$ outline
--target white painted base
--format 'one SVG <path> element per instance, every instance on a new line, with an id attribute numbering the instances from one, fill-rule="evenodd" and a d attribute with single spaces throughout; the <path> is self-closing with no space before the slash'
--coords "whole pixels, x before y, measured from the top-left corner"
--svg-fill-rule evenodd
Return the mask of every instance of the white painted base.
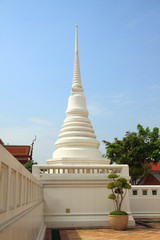
<path id="1" fill-rule="evenodd" d="M 129 215 L 128 227 L 134 227 L 135 225 L 135 221 L 133 217 L 133 215 Z"/>
<path id="2" fill-rule="evenodd" d="M 133 216 L 136 218 L 160 218 L 160 213 L 159 212 L 155 213 L 147 212 L 146 213 L 142 212 L 135 212 L 137 213 L 132 212 Z"/>
<path id="3" fill-rule="evenodd" d="M 55 215 L 45 216 L 45 221 L 47 228 L 61 228 L 88 227 L 108 227 L 110 226 L 109 221 L 108 214 L 83 214 L 85 215 L 79 214 L 70 215 L 72 214 L 68 215 Z M 129 216 L 129 221 L 128 226 L 131 227 L 135 226 L 135 222 L 132 216 L 130 214 Z"/>

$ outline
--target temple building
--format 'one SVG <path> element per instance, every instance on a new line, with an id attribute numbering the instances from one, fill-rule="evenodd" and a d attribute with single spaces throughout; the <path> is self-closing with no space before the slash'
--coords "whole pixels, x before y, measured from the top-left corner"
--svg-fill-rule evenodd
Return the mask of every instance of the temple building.
<path id="1" fill-rule="evenodd" d="M 35 138 L 30 145 L 8 145 L 10 144 L 5 145 L 3 141 L 0 138 L 0 144 L 6 148 L 21 164 L 25 164 L 26 163 L 30 160 L 32 160 L 33 149 Z"/>

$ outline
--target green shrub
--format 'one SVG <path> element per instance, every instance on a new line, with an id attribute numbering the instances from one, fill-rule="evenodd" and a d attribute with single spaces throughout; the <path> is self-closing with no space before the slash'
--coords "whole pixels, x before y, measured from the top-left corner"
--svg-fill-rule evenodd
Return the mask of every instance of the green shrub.
<path id="1" fill-rule="evenodd" d="M 113 215 L 127 215 L 129 214 L 124 211 L 113 211 L 108 214 Z"/>
<path id="2" fill-rule="evenodd" d="M 118 177 L 118 175 L 113 173 L 112 173 L 108 175 L 108 178 L 113 180 L 114 181 L 110 182 L 107 184 L 107 188 L 111 190 L 113 192 L 107 197 L 112 200 L 113 200 L 115 208 L 115 211 L 110 215 L 125 215 L 128 213 L 121 211 L 121 209 L 122 203 L 124 198 L 126 195 L 127 190 L 131 188 L 131 185 L 128 183 L 126 178 Z"/>

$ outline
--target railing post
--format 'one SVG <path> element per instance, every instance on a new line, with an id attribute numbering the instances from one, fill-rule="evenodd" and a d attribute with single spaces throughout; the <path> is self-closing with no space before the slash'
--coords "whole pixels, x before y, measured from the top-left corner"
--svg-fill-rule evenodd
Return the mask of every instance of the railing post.
<path id="1" fill-rule="evenodd" d="M 121 170 L 120 174 L 124 176 L 129 176 L 129 166 L 127 165 L 122 165 L 121 168 Z"/>
<path id="2" fill-rule="evenodd" d="M 40 177 L 40 170 L 38 166 L 37 165 L 33 165 L 32 168 L 32 172 L 33 176 L 34 176 L 39 179 Z"/>

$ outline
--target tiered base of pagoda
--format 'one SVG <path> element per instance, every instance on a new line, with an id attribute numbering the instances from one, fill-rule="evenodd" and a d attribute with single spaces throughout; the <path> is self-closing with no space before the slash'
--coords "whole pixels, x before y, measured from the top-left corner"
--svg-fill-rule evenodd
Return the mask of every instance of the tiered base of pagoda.
<path id="1" fill-rule="evenodd" d="M 104 164 L 102 165 L 106 164 L 106 165 L 110 164 L 110 160 L 105 158 L 93 159 L 95 158 L 68 158 L 64 157 L 62 158 L 56 158 L 48 159 L 47 162 L 48 165 L 64 165 L 62 164 L 67 165 L 65 164 L 74 165 L 99 165 Z"/>

